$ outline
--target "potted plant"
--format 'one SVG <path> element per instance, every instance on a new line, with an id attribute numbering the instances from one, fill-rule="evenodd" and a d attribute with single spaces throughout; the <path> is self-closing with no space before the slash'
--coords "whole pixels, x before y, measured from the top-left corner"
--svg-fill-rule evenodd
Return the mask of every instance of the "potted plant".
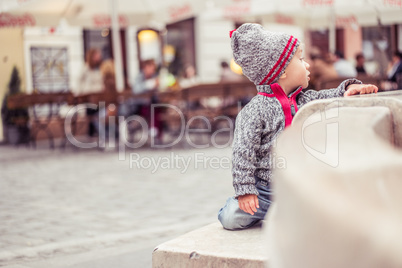
<path id="1" fill-rule="evenodd" d="M 3 102 L 1 110 L 2 119 L 5 138 L 7 142 L 14 145 L 29 141 L 29 127 L 28 129 L 29 118 L 28 107 L 11 108 L 9 104 L 8 105 L 8 100 L 11 96 L 15 96 L 19 94 L 22 94 L 21 89 L 21 80 L 19 74 L 18 69 L 14 66 L 8 86 L 8 91 L 5 96 Z"/>

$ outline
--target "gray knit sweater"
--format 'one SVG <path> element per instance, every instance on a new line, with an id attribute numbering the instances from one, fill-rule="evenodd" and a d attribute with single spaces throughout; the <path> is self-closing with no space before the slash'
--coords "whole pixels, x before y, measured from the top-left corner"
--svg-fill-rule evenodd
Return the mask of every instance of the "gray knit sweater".
<path id="1" fill-rule="evenodd" d="M 233 180 L 233 184 L 235 191 L 235 197 L 247 194 L 259 195 L 255 185 L 256 182 L 255 177 L 270 182 L 272 178 L 272 171 L 274 162 L 272 158 L 271 151 L 274 143 L 278 136 L 291 121 L 295 112 L 305 104 L 313 100 L 320 99 L 325 99 L 335 97 L 342 97 L 348 85 L 362 83 L 356 79 L 348 79 L 341 83 L 337 88 L 319 91 L 311 90 L 303 92 L 299 89 L 287 96 L 285 94 L 278 84 L 257 86 L 258 94 L 241 110 L 237 117 L 233 145 L 232 170 Z"/>

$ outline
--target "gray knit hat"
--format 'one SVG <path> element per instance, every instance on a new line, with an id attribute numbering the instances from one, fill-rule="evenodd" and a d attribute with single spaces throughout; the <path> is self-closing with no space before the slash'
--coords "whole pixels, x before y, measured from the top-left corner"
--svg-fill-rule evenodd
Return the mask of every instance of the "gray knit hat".
<path id="1" fill-rule="evenodd" d="M 235 62 L 241 66 L 245 75 L 256 85 L 269 85 L 277 82 L 279 78 L 284 72 L 289 63 L 293 57 L 300 43 L 297 38 L 284 33 L 277 33 L 268 31 L 258 24 L 247 23 L 242 25 L 236 30 L 230 32 L 231 40 L 231 45 Z"/>

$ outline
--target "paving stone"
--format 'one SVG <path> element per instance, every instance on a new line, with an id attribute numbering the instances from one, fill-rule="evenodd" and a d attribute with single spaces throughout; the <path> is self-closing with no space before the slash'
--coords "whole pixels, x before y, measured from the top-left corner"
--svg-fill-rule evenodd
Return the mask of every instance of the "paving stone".
<path id="1" fill-rule="evenodd" d="M 197 150 L 198 149 L 156 150 L 139 149 L 127 151 L 125 160 L 119 161 L 119 153 L 113 152 L 58 150 L 17 148 L 6 146 L 0 146 L 0 252 L 7 252 L 0 256 L 0 265 L 24 265 L 42 260 L 50 260 L 58 256 L 68 256 L 105 248 L 114 248 L 121 247 L 128 243 L 138 243 L 138 251 L 145 240 L 150 245 L 155 240 L 155 247 L 164 238 L 174 237 L 216 220 L 217 211 L 232 192 L 230 169 L 219 170 L 207 168 L 202 170 L 191 167 L 183 174 L 178 166 L 169 169 L 137 168 L 130 168 L 130 154 L 135 154 L 148 159 L 169 158 L 172 154 L 194 161 L 196 152 L 207 156 L 230 157 L 232 148 Z M 150 258 L 152 250 L 144 257 Z M 9 237 L 8 241 L 2 237 Z"/>

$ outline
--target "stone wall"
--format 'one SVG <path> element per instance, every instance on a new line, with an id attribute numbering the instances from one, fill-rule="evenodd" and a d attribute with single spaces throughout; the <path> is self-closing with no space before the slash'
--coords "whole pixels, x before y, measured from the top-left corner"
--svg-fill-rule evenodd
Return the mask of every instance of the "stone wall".
<path id="1" fill-rule="evenodd" d="M 312 102 L 301 109 L 295 118 L 292 126 L 280 136 L 275 153 L 286 160 L 286 169 L 275 169 L 275 181 L 273 185 L 275 193 L 275 205 L 271 208 L 267 217 L 267 239 L 269 247 L 267 254 L 270 258 L 270 267 L 401 267 L 402 233 L 400 227 L 402 223 L 402 181 L 400 177 L 402 173 L 401 131 L 402 115 L 402 95 L 399 91 L 368 96 L 362 96 Z"/>

